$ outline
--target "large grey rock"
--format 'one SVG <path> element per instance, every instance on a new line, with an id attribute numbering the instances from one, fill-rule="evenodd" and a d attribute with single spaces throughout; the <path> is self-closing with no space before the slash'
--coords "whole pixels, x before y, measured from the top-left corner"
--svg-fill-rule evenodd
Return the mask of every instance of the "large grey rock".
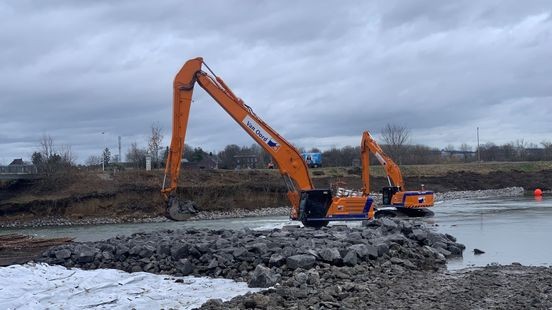
<path id="1" fill-rule="evenodd" d="M 188 254 L 188 248 L 189 248 L 188 244 L 180 243 L 175 243 L 170 249 L 170 255 L 171 255 L 173 259 L 177 260 L 186 257 Z"/>
<path id="2" fill-rule="evenodd" d="M 77 245 L 75 248 L 75 252 L 77 257 L 76 260 L 79 263 L 89 263 L 94 261 L 95 253 L 96 253 L 96 249 L 90 247 L 85 245 Z"/>
<path id="3" fill-rule="evenodd" d="M 308 284 L 315 285 L 313 286 L 318 286 L 320 283 L 320 277 L 319 273 L 315 270 L 312 269 L 307 271 L 308 280 Z"/>
<path id="4" fill-rule="evenodd" d="M 112 261 L 115 257 L 112 252 L 108 251 L 103 251 L 101 254 L 101 256 L 102 260 L 107 261 Z"/>
<path id="5" fill-rule="evenodd" d="M 415 229 L 413 229 L 411 235 L 411 239 L 413 239 L 422 243 L 424 243 L 428 237 L 428 235 L 427 231 L 417 228 Z"/>
<path id="6" fill-rule="evenodd" d="M 372 245 L 358 244 L 357 244 L 350 246 L 348 249 L 353 251 L 356 252 L 357 256 L 362 259 L 366 259 L 371 258 L 369 259 L 374 259 L 378 257 L 378 248 Z"/>
<path id="7" fill-rule="evenodd" d="M 208 266 L 206 267 L 209 269 L 213 269 L 219 266 L 218 261 L 216 258 L 212 258 Z"/>
<path id="8" fill-rule="evenodd" d="M 246 248 L 242 247 L 238 247 L 237 249 L 236 247 L 232 253 L 232 254 L 234 257 L 239 258 L 246 255 L 248 252 L 248 250 Z"/>
<path id="9" fill-rule="evenodd" d="M 284 264 L 286 260 L 286 259 L 283 255 L 275 253 L 276 254 L 272 254 L 269 260 L 269 265 L 278 267 Z"/>
<path id="10" fill-rule="evenodd" d="M 151 257 L 156 250 L 156 249 L 154 246 L 150 245 L 144 245 L 140 250 L 138 254 L 139 256 L 143 258 L 147 258 Z"/>
<path id="11" fill-rule="evenodd" d="M 263 254 L 265 254 L 268 250 L 268 246 L 265 244 L 267 243 L 254 243 L 249 247 L 251 251 L 255 252 L 262 255 Z"/>
<path id="12" fill-rule="evenodd" d="M 300 272 L 294 275 L 295 282 L 296 281 L 298 285 L 305 284 L 306 284 L 308 280 L 308 276 L 307 274 L 303 272 Z"/>
<path id="13" fill-rule="evenodd" d="M 118 244 L 115 253 L 117 257 L 118 257 L 129 254 L 129 248 L 123 244 Z"/>
<path id="14" fill-rule="evenodd" d="M 336 248 L 323 248 L 318 252 L 321 259 L 325 262 L 331 263 L 332 264 L 336 264 L 340 262 L 341 262 L 341 255 L 338 249 Z"/>
<path id="15" fill-rule="evenodd" d="M 393 232 L 398 231 L 399 227 L 397 223 L 394 221 L 388 218 L 381 218 L 380 221 L 382 228 L 384 231 Z"/>
<path id="16" fill-rule="evenodd" d="M 356 252 L 357 251 L 351 250 L 347 252 L 347 253 L 343 259 L 343 263 L 346 265 L 350 266 L 354 266 L 358 264 L 358 258 Z"/>
<path id="17" fill-rule="evenodd" d="M 301 255 L 295 255 L 291 256 L 286 259 L 286 264 L 289 269 L 296 269 L 298 268 L 309 269 L 313 267 L 315 263 L 315 258 L 311 255 L 303 254 L 299 254 Z"/>
<path id="18" fill-rule="evenodd" d="M 265 288 L 270 287 L 276 284 L 280 280 L 281 276 L 270 269 L 261 265 L 257 265 L 255 269 L 251 278 L 248 283 L 249 287 L 254 287 Z"/>
<path id="19" fill-rule="evenodd" d="M 61 259 L 63 260 L 67 259 L 71 257 L 71 251 L 68 249 L 63 249 L 55 251 L 55 256 L 57 259 Z"/>
<path id="20" fill-rule="evenodd" d="M 453 242 L 456 242 L 457 240 L 455 237 L 449 234 L 445 234 L 445 237 L 449 240 Z"/>
<path id="21" fill-rule="evenodd" d="M 164 258 L 171 255 L 171 248 L 169 244 L 167 243 L 159 243 L 156 248 L 156 253 L 160 256 L 158 257 Z"/>
<path id="22" fill-rule="evenodd" d="M 447 250 L 453 254 L 451 255 L 454 255 L 461 256 L 463 251 L 459 246 L 453 244 L 449 244 L 451 245 L 448 245 Z"/>
<path id="23" fill-rule="evenodd" d="M 388 253 L 389 251 L 389 246 L 385 243 L 381 243 L 377 245 L 377 253 L 378 257 L 380 257 Z"/>
<path id="24" fill-rule="evenodd" d="M 190 275 L 193 271 L 193 266 L 191 262 L 187 259 L 180 259 L 176 264 L 176 266 L 175 266 L 178 271 L 185 276 Z"/>

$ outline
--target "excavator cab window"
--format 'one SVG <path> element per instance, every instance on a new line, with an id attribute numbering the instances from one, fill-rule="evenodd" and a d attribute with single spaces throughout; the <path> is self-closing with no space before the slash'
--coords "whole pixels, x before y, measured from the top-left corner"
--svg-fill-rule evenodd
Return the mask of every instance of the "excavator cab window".
<path id="1" fill-rule="evenodd" d="M 310 219 L 322 218 L 326 217 L 328 209 L 331 204 L 332 200 L 332 195 L 330 189 L 314 189 L 310 190 L 302 191 L 301 195 L 300 206 L 300 214 L 299 218 L 303 221 Z"/>
<path id="2" fill-rule="evenodd" d="M 396 186 L 392 186 L 394 187 L 383 187 L 382 192 L 382 204 L 385 205 L 391 205 L 392 198 L 394 194 L 400 191 L 400 187 Z"/>

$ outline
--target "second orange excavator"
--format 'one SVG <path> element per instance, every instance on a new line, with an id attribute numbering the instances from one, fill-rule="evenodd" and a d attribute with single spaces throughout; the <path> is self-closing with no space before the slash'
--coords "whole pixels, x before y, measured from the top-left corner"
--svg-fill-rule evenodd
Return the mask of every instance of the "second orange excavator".
<path id="1" fill-rule="evenodd" d="M 378 161 L 384 168 L 389 186 L 385 187 L 381 190 L 382 196 L 382 204 L 376 208 L 376 217 L 387 216 L 395 216 L 399 213 L 409 216 L 428 216 L 434 214 L 426 208 L 434 206 L 434 193 L 431 191 L 407 191 L 405 185 L 403 177 L 399 167 L 391 158 L 387 156 L 368 131 L 365 131 L 362 136 L 361 147 L 362 175 L 363 184 L 362 195 L 367 197 L 370 193 L 369 178 L 370 167 L 369 154 L 372 153 Z"/>

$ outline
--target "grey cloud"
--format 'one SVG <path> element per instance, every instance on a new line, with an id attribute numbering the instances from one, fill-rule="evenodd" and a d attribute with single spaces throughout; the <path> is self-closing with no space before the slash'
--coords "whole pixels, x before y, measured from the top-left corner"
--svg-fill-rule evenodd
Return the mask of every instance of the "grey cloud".
<path id="1" fill-rule="evenodd" d="M 389 122 L 411 127 L 414 141 L 438 146 L 463 143 L 473 138 L 473 128 L 480 125 L 489 135 L 487 139 L 506 142 L 523 137 L 539 142 L 552 130 L 549 120 L 552 94 L 552 67 L 548 59 L 552 49 L 552 8 L 548 1 L 521 2 L 517 1 L 425 1 L 335 2 L 221 1 L 116 1 L 75 2 L 71 1 L 14 1 L 0 4 L 0 28 L 9 29 L 0 34 L 0 89 L 2 158 L 18 157 L 45 133 L 51 134 L 61 144 L 71 144 L 81 161 L 105 144 L 116 148 L 116 137 L 122 135 L 125 146 L 135 141 L 143 145 L 151 123 L 158 120 L 165 131 L 165 142 L 170 141 L 172 78 L 186 59 L 200 56 L 268 123 L 291 142 L 308 147 L 328 147 L 358 140 L 363 129 L 376 132 Z M 192 107 L 187 142 L 211 150 L 220 150 L 228 143 L 251 144 L 252 140 L 198 86 Z M 536 108 L 541 112 L 530 118 L 516 111 Z"/>

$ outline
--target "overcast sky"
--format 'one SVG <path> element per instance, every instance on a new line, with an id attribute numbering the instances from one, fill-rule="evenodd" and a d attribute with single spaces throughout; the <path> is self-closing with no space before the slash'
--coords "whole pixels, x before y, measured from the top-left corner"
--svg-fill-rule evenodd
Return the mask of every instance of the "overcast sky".
<path id="1" fill-rule="evenodd" d="M 520 139 L 537 144 L 544 140 L 552 140 L 552 1 L 389 1 L 102 1 L 0 1 L 0 163 L 5 164 L 17 157 L 30 158 L 43 134 L 50 135 L 57 146 L 70 145 L 80 163 L 108 146 L 116 154 L 118 136 L 122 136 L 123 156 L 132 141 L 144 146 L 151 124 L 157 121 L 164 130 L 165 144 L 170 141 L 172 112 L 172 78 L 186 60 L 199 56 L 265 121 L 290 142 L 306 148 L 317 147 L 323 149 L 359 144 L 362 131 L 369 130 L 376 135 L 388 122 L 411 129 L 411 142 L 443 148 L 448 145 L 476 144 L 476 127 L 480 127 L 480 143 L 493 142 L 501 144 Z M 228 144 L 249 145 L 255 142 L 198 86 L 192 107 L 186 143 L 211 151 L 218 151 Z"/>

